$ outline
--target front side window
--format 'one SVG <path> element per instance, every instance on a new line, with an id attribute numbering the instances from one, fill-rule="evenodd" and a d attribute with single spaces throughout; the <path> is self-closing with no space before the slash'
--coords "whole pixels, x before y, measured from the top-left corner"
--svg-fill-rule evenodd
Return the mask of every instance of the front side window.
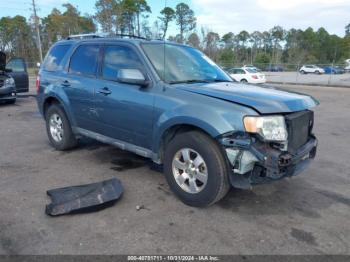
<path id="1" fill-rule="evenodd" d="M 68 45 L 57 45 L 53 47 L 52 47 L 43 64 L 43 69 L 47 71 L 56 71 L 58 68 L 62 60 L 71 46 L 71 45 L 66 44 Z"/>
<path id="2" fill-rule="evenodd" d="M 95 76 L 97 67 L 97 62 L 99 50 L 99 46 L 97 45 L 80 45 L 75 51 L 70 60 L 69 73 L 71 73 L 84 76 Z"/>
<path id="3" fill-rule="evenodd" d="M 204 54 L 198 50 L 191 47 L 164 43 L 148 43 L 142 45 L 144 51 L 161 79 L 165 82 L 169 83 L 194 82 L 206 82 L 225 81 L 232 82 L 232 79 L 218 66 L 209 58 Z"/>
<path id="4" fill-rule="evenodd" d="M 13 60 L 12 58 L 6 66 L 7 69 L 11 69 L 13 73 L 14 72 L 26 72 L 26 68 L 25 61 L 23 59 L 19 58 L 14 58 Z"/>
<path id="5" fill-rule="evenodd" d="M 107 46 L 104 51 L 102 66 L 102 79 L 117 81 L 118 71 L 121 69 L 138 69 L 143 72 L 143 67 L 141 62 L 139 58 L 135 52 L 131 48 L 123 46 Z"/>

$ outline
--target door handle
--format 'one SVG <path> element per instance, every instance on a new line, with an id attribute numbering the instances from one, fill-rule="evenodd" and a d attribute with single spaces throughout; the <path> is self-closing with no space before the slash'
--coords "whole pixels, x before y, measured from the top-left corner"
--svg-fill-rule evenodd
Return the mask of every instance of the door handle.
<path id="1" fill-rule="evenodd" d="M 98 93 L 105 95 L 110 95 L 112 92 L 106 87 L 103 88 L 98 90 Z"/>
<path id="2" fill-rule="evenodd" d="M 69 81 L 67 80 L 65 80 L 60 84 L 65 87 L 70 87 L 71 85 Z"/>

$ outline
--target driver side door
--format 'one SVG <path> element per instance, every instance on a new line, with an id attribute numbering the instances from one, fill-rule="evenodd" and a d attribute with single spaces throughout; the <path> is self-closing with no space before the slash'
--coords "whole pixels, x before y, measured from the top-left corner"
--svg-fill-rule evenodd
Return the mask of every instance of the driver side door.
<path id="1" fill-rule="evenodd" d="M 27 67 L 25 62 L 24 59 L 20 58 L 14 58 L 10 59 L 5 68 L 12 72 L 7 73 L 12 76 L 14 79 L 16 87 L 16 91 L 17 93 L 28 92 L 29 90 L 29 79 L 27 71 Z"/>
<path id="2" fill-rule="evenodd" d="M 153 114 L 154 94 L 152 91 L 152 86 L 142 87 L 140 85 L 121 83 L 118 79 L 118 71 L 121 69 L 138 69 L 146 76 L 146 68 L 136 50 L 131 46 L 120 44 L 106 45 L 103 49 L 99 76 L 100 80 L 95 87 L 95 104 L 98 121 L 98 133 L 121 141 L 147 149 L 151 149 L 151 141 L 153 124 Z"/>

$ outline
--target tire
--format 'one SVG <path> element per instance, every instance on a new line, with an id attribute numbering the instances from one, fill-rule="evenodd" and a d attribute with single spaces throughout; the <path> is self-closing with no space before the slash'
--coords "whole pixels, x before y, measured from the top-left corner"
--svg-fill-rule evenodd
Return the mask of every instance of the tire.
<path id="1" fill-rule="evenodd" d="M 52 104 L 48 109 L 45 115 L 46 124 L 46 128 L 49 140 L 53 147 L 58 150 L 63 151 L 73 148 L 77 145 L 77 139 L 72 131 L 71 126 L 65 113 L 62 107 L 58 104 Z M 55 133 L 51 128 L 55 129 L 56 126 L 56 136 Z"/>
<path id="2" fill-rule="evenodd" d="M 216 142 L 212 138 L 201 132 L 195 131 L 188 131 L 190 132 L 181 133 L 175 136 L 166 147 L 164 157 L 164 171 L 166 179 L 171 189 L 182 202 L 190 206 L 199 207 L 204 207 L 212 205 L 224 197 L 230 189 L 230 185 L 228 177 L 229 173 L 229 165 L 220 148 Z M 190 188 L 190 178 L 185 171 L 184 169 L 180 176 L 177 175 L 181 172 L 177 172 L 174 162 L 182 153 L 180 152 L 187 149 L 190 151 L 190 159 L 195 160 L 199 155 L 202 159 L 204 164 L 200 165 L 201 172 L 207 174 L 207 179 L 205 184 L 198 180 L 195 181 L 197 189 L 201 190 L 195 193 L 189 192 Z M 177 182 L 175 176 L 184 183 L 180 186 L 181 182 Z M 186 165 L 182 168 L 188 167 L 185 163 L 182 164 Z M 183 157 L 182 162 L 185 162 Z M 184 177 L 187 177 L 186 181 Z M 203 182 L 203 177 L 201 179 Z"/>
<path id="3" fill-rule="evenodd" d="M 239 82 L 243 83 L 247 83 L 249 82 L 245 79 L 243 79 Z"/>
<path id="4" fill-rule="evenodd" d="M 320 72 L 319 71 L 315 71 L 316 74 L 319 75 L 320 75 Z"/>
<path id="5" fill-rule="evenodd" d="M 305 74 L 307 73 L 303 70 L 301 70 L 300 72 L 301 74 Z"/>

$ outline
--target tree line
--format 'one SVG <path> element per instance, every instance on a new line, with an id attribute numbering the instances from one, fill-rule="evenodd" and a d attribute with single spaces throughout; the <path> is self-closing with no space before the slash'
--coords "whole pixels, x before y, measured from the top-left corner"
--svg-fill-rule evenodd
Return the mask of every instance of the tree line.
<path id="1" fill-rule="evenodd" d="M 155 39 L 164 39 L 180 43 L 184 43 L 200 49 L 215 61 L 227 67 L 244 64 L 294 64 L 311 63 L 320 64 L 341 63 L 350 58 L 350 24 L 345 27 L 345 37 L 329 34 L 323 27 L 316 30 L 309 28 L 305 30 L 295 29 L 286 30 L 280 26 L 276 26 L 267 31 L 261 31 L 248 32 L 244 30 L 236 34 L 229 32 L 221 36 L 216 32 L 203 27 L 198 28 L 195 13 L 186 3 L 180 3 L 173 7 L 166 7 L 160 11 L 156 20 L 150 23 L 150 15 L 152 11 L 146 0 L 96 0 L 95 5 L 95 14 L 81 14 L 78 8 L 68 3 L 62 5 L 63 12 L 55 7 L 47 16 L 40 19 L 40 31 L 42 46 L 44 54 L 53 43 L 74 34 L 101 32 L 111 35 L 120 34 L 126 34 Z M 25 58 L 29 61 L 38 61 L 38 52 L 36 35 L 34 32 L 33 17 L 28 19 L 18 15 L 13 17 L 1 17 L 0 22 L 0 49 L 6 52 L 9 57 L 19 56 Z M 172 25 L 178 32 L 174 35 L 169 35 L 169 29 Z"/>

